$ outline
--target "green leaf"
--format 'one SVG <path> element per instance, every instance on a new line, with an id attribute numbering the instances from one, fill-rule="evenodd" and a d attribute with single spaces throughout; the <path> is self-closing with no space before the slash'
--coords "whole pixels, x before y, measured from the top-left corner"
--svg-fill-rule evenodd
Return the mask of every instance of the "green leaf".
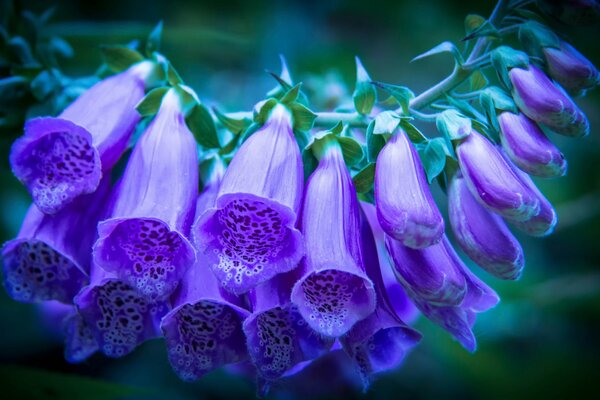
<path id="1" fill-rule="evenodd" d="M 212 109 L 216 117 L 221 124 L 228 130 L 234 134 L 237 135 L 244 131 L 248 128 L 252 122 L 250 119 L 244 117 L 242 118 L 235 118 L 222 113 L 214 107 Z"/>
<path id="2" fill-rule="evenodd" d="M 471 119 L 465 117 L 457 111 L 453 109 L 443 111 L 437 118 L 436 124 L 439 131 L 450 141 L 459 140 L 466 137 L 470 134 L 472 127 Z"/>
<path id="3" fill-rule="evenodd" d="M 305 106 L 302 104 L 295 102 L 287 106 L 289 107 L 293 117 L 293 124 L 295 129 L 302 131 L 307 131 L 313 128 L 315 119 L 318 116 Z"/>
<path id="4" fill-rule="evenodd" d="M 409 108 L 410 100 L 415 97 L 414 93 L 407 87 L 388 84 L 383 83 L 379 82 L 373 82 L 373 84 L 388 92 L 393 98 L 397 100 L 402 109 L 404 114 L 409 114 Z"/>
<path id="5" fill-rule="evenodd" d="M 433 55 L 445 53 L 449 53 L 453 56 L 456 63 L 460 65 L 463 63 L 463 58 L 458 48 L 452 42 L 446 41 L 423 53 L 417 56 L 410 61 L 412 62 L 417 61 Z"/>
<path id="6" fill-rule="evenodd" d="M 131 48 L 123 46 L 102 46 L 101 51 L 105 62 L 110 69 L 114 72 L 121 72 L 127 69 L 132 65 L 136 63 L 144 60 L 144 57 L 137 51 Z"/>
<path id="7" fill-rule="evenodd" d="M 483 72 L 479 70 L 475 70 L 471 75 L 469 79 L 469 83 L 470 91 L 477 91 L 482 89 L 486 87 L 489 83 L 489 81 Z"/>
<path id="8" fill-rule="evenodd" d="M 163 98 L 166 93 L 171 88 L 167 87 L 160 87 L 152 90 L 140 101 L 136 107 L 136 109 L 140 115 L 145 116 L 151 116 L 155 115 L 158 111 L 160 107 Z"/>
<path id="9" fill-rule="evenodd" d="M 158 52 L 160 49 L 162 35 L 163 27 L 163 23 L 161 20 L 150 33 L 147 40 L 146 45 L 145 52 L 148 58 L 155 52 Z"/>
<path id="10" fill-rule="evenodd" d="M 362 169 L 353 177 L 353 182 L 357 193 L 367 193 L 373 189 L 375 173 L 376 165 L 375 163 L 369 163 Z"/>
<path id="11" fill-rule="evenodd" d="M 400 122 L 401 128 L 405 131 L 412 143 L 420 143 L 425 142 L 429 139 L 425 135 L 408 120 L 403 118 Z"/>
<path id="12" fill-rule="evenodd" d="M 445 139 L 437 137 L 431 140 L 423 146 L 419 146 L 418 148 L 423 167 L 425 171 L 430 184 L 444 169 L 446 163 L 446 159 L 448 151 L 446 149 Z"/>
<path id="13" fill-rule="evenodd" d="M 384 111 L 377 115 L 374 121 L 373 133 L 374 135 L 387 134 L 392 134 L 397 128 L 400 123 L 400 118 L 395 112 L 391 111 Z"/>
<path id="14" fill-rule="evenodd" d="M 353 100 L 356 111 L 363 115 L 368 115 L 371 111 L 377 99 L 377 94 L 375 89 L 371 83 L 371 80 L 367 72 L 358 57 L 355 57 L 357 74 L 355 90 L 353 94 Z"/>
<path id="15" fill-rule="evenodd" d="M 364 156 L 364 152 L 363 147 L 355 139 L 348 137 L 338 137 L 337 140 L 341 147 L 344 160 L 348 167 L 351 167 L 357 164 L 362 160 Z"/>
<path id="16" fill-rule="evenodd" d="M 385 145 L 386 141 L 384 136 L 379 134 L 374 134 L 373 132 L 375 124 L 375 121 L 371 121 L 367 128 L 366 133 L 367 157 L 368 162 L 375 162 L 380 151 Z"/>
<path id="17" fill-rule="evenodd" d="M 200 145 L 205 148 L 220 148 L 220 145 L 215 125 L 211 115 L 204 105 L 196 103 L 191 109 L 186 118 L 186 122 L 188 127 Z"/>
<path id="18" fill-rule="evenodd" d="M 475 14 L 470 14 L 465 17 L 464 23 L 466 35 L 469 35 L 481 26 L 486 20 L 485 18 L 479 15 Z"/>

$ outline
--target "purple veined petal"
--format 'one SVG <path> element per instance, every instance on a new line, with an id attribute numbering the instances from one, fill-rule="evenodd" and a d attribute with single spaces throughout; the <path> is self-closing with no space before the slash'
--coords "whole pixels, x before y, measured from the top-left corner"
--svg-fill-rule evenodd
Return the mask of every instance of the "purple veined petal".
<path id="1" fill-rule="evenodd" d="M 428 182 L 417 151 L 404 132 L 400 130 L 397 134 L 392 136 L 378 155 L 375 176 L 375 200 L 378 218 L 385 232 L 395 239 L 412 248 L 423 248 L 439 242 L 444 232 L 444 220 L 434 200 L 429 187 Z"/>
<path id="2" fill-rule="evenodd" d="M 467 293 L 463 302 L 460 307 L 475 312 L 484 312 L 496 306 L 500 300 L 496 292 L 488 286 L 471 272 L 463 263 L 462 268 L 467 284 Z"/>
<path id="3" fill-rule="evenodd" d="M 523 250 L 519 242 L 512 234 L 501 217 L 484 208 L 472 196 L 463 177 L 459 172 L 451 178 L 448 190 L 449 221 L 455 238 L 463 251 L 476 263 L 488 272 L 498 278 L 514 280 L 520 278 L 524 264 Z"/>
<path id="4" fill-rule="evenodd" d="M 165 302 L 152 303 L 134 288 L 96 265 L 92 265 L 91 283 L 82 289 L 74 299 L 75 304 L 79 313 L 92 332 L 92 334 L 98 345 L 100 352 L 109 357 L 117 358 L 128 354 L 145 341 L 159 336 L 160 332 L 158 327 L 161 319 L 169 310 L 169 305 Z"/>
<path id="5" fill-rule="evenodd" d="M 539 69 L 531 64 L 528 69 L 516 68 L 510 69 L 509 76 L 513 86 L 512 94 L 515 102 L 521 111 L 534 121 L 545 125 L 557 133 L 573 137 L 585 137 L 589 132 L 589 123 L 585 115 L 562 88 L 557 86 Z"/>
<path id="6" fill-rule="evenodd" d="M 263 127 L 249 137 L 240 148 L 228 167 L 219 190 L 215 208 L 204 214 L 194 234 L 200 239 L 200 251 L 207 255 L 212 269 L 222 285 L 234 294 L 242 294 L 280 273 L 294 269 L 304 254 L 304 245 L 300 232 L 295 228 L 299 206 L 302 198 L 303 170 L 300 153 L 292 131 L 291 114 L 281 105 L 276 105 Z"/>
<path id="7" fill-rule="evenodd" d="M 209 267 L 205 256 L 199 254 L 196 263 L 187 270 L 174 296 L 174 308 L 161 320 L 161 329 L 165 337 L 169 361 L 173 369 L 182 380 L 191 381 L 198 379 L 210 371 L 228 364 L 241 362 L 248 358 L 246 347 L 246 339 L 242 330 L 242 321 L 248 317 L 249 312 L 243 308 L 240 300 L 222 288 Z M 205 186 L 204 192 L 198 197 L 196 211 L 198 217 L 214 202 L 220 177 L 216 177 L 217 182 Z"/>
<path id="8" fill-rule="evenodd" d="M 105 79 L 96 84 L 71 104 L 58 118 L 47 117 L 30 119 L 26 124 L 24 135 L 15 142 L 11 150 L 10 159 L 11 166 L 16 177 L 25 184 L 35 203 L 43 213 L 54 214 L 80 195 L 93 192 L 97 187 L 104 172 L 109 171 L 124 151 L 135 126 L 140 118 L 134 106 L 144 97 L 144 81 L 151 67 L 146 63 L 141 63 L 120 74 Z"/>
<path id="9" fill-rule="evenodd" d="M 465 297 L 467 290 L 467 284 L 461 269 L 460 261 L 449 244 L 448 239 L 444 236 L 441 242 L 424 249 L 412 249 L 386 235 L 385 241 L 387 250 L 393 260 L 394 272 L 397 278 L 413 302 L 417 300 L 439 306 L 457 306 L 461 304 Z"/>
<path id="10" fill-rule="evenodd" d="M 71 303 L 73 298 L 88 281 L 91 261 L 90 253 L 91 247 L 96 237 L 96 222 L 105 215 L 105 205 L 110 189 L 109 179 L 104 179 L 95 193 L 82 196 L 55 215 L 44 215 L 35 205 L 31 205 L 16 238 L 5 243 L 2 250 L 4 285 L 9 296 L 15 300 L 23 302 L 36 302 L 48 300 L 57 300 L 64 303 Z"/>
<path id="11" fill-rule="evenodd" d="M 526 172 L 533 175 L 547 178 L 554 177 L 565 176 L 567 169 L 567 162 L 558 148 L 549 140 L 541 129 L 531 120 L 523 114 L 516 114 L 509 112 L 503 112 L 498 116 L 498 120 L 500 128 L 500 136 L 502 147 L 511 160 L 521 169 Z"/>
<path id="12" fill-rule="evenodd" d="M 341 149 L 337 141 L 333 140 L 324 145 L 324 153 L 316 169 L 309 178 L 305 192 L 301 224 L 307 251 L 306 257 L 301 266 L 301 277 L 294 286 L 291 297 L 293 302 L 309 325 L 320 334 L 337 337 L 343 335 L 357 322 L 365 318 L 374 311 L 376 296 L 372 281 L 366 275 L 361 245 L 359 205 L 355 190 L 348 170 L 343 160 Z"/>
<path id="13" fill-rule="evenodd" d="M 470 352 L 474 352 L 477 347 L 477 342 L 472 330 L 475 320 L 475 312 L 459 307 L 443 307 L 435 306 L 425 303 L 421 304 L 417 303 L 419 308 L 427 318 L 444 329 L 454 337 L 464 348 Z"/>
<path id="14" fill-rule="evenodd" d="M 197 146 L 193 136 L 187 127 L 175 92 L 169 91 L 164 97 L 159 111 L 134 148 L 121 181 L 120 189 L 115 197 L 111 217 L 98 225 L 99 238 L 94 247 L 94 261 L 109 272 L 113 272 L 121 279 L 152 300 L 166 299 L 176 288 L 185 271 L 195 262 L 195 251 L 187 239 L 193 218 L 198 188 Z"/>
<path id="15" fill-rule="evenodd" d="M 252 308 L 252 313 L 244 322 L 243 327 L 247 340 L 248 352 L 260 378 L 265 381 L 264 386 L 267 391 L 269 383 L 282 377 L 300 363 L 316 358 L 326 353 L 331 347 L 333 343 L 333 338 L 324 337 L 314 331 L 301 315 L 296 305 L 290 302 L 290 291 L 298 276 L 298 271 L 292 271 L 285 274 L 281 274 L 262 284 L 249 293 L 249 297 Z"/>
<path id="16" fill-rule="evenodd" d="M 536 195 L 526 186 L 522 183 L 518 176 L 496 147 L 479 133 L 473 131 L 457 147 L 456 151 L 458 158 L 461 172 L 472 194 L 477 201 L 488 209 L 505 217 L 517 220 L 525 220 L 538 213 L 540 205 Z"/>
<path id="17" fill-rule="evenodd" d="M 392 307 L 387 295 L 380 268 L 374 235 L 365 215 L 361 211 L 361 232 L 364 262 L 367 274 L 374 284 L 377 297 L 377 304 L 374 312 L 366 318 L 358 322 L 344 335 L 340 339 L 343 348 L 354 362 L 362 379 L 365 391 L 373 379 L 373 375 L 397 368 L 402 362 L 405 356 L 421 340 L 421 334 L 407 326 L 405 322 L 401 320 Z"/>
<path id="18" fill-rule="evenodd" d="M 547 47 L 542 50 L 546 60 L 549 76 L 557 82 L 564 88 L 571 93 L 576 94 L 585 94 L 586 90 L 594 88 L 600 81 L 600 75 L 596 67 L 584 56 L 575 48 L 566 42 L 561 41 L 560 48 Z"/>

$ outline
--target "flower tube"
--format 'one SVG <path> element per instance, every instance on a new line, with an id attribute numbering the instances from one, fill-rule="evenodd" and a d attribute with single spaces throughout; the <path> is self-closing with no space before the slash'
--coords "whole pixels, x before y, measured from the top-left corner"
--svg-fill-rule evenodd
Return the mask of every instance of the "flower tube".
<path id="1" fill-rule="evenodd" d="M 421 335 L 409 327 L 402 321 L 393 308 L 388 298 L 380 269 L 377 250 L 374 237 L 366 216 L 361 211 L 361 233 L 365 265 L 367 274 L 374 284 L 377 297 L 377 303 L 375 311 L 366 318 L 356 323 L 340 340 L 344 349 L 355 363 L 363 382 L 364 389 L 368 388 L 374 374 L 397 368 L 401 363 L 405 356 L 421 339 Z M 370 206 L 363 204 L 362 209 Z"/>
<path id="2" fill-rule="evenodd" d="M 42 212 L 52 214 L 57 212 L 80 195 L 93 192 L 97 187 L 103 174 L 111 169 L 124 151 L 140 117 L 135 108 L 144 95 L 145 82 L 154 67 L 147 61 L 135 65 L 121 73 L 107 78 L 97 83 L 77 99 L 57 117 L 46 117 L 30 119 L 26 124 L 24 135 L 13 144 L 10 156 L 11 167 L 16 177 L 25 184 L 35 203 Z"/>
<path id="3" fill-rule="evenodd" d="M 523 249 L 516 238 L 512 234 L 501 217 L 487 210 L 476 201 L 471 194 L 463 177 L 458 171 L 455 176 L 451 178 L 448 190 L 448 197 L 449 217 L 451 228 L 458 243 L 462 249 L 472 260 L 491 274 L 501 279 L 519 279 L 524 265 Z"/>
<path id="4" fill-rule="evenodd" d="M 2 250 L 4 285 L 9 296 L 15 300 L 23 302 L 36 302 L 48 300 L 57 300 L 64 303 L 71 303 L 73 298 L 88 281 L 91 261 L 90 251 L 96 236 L 96 223 L 105 214 L 105 203 L 108 197 L 110 186 L 108 179 L 104 179 L 95 193 L 82 196 L 55 215 L 46 215 L 39 210 L 35 204 L 31 205 L 25 217 L 20 230 L 16 238 L 5 243 Z"/>
<path id="5" fill-rule="evenodd" d="M 242 322 L 250 313 L 241 306 L 240 300 L 222 288 L 209 267 L 205 256 L 199 254 L 195 264 L 187 270 L 175 294 L 173 302 L 175 306 L 161 321 L 161 329 L 165 337 L 169 361 L 173 369 L 182 380 L 191 381 L 198 379 L 208 372 L 225 365 L 242 361 L 247 358 L 246 341 L 242 328 Z M 224 165 L 217 159 L 205 183 L 203 194 L 198 197 L 196 211 L 196 221 L 206 209 L 214 204 L 220 181 L 224 172 Z"/>
<path id="6" fill-rule="evenodd" d="M 235 294 L 242 294 L 280 273 L 289 271 L 297 266 L 305 251 L 301 235 L 295 227 L 297 215 L 302 197 L 303 169 L 299 149 L 293 135 L 291 115 L 283 105 L 278 104 L 272 110 L 265 125 L 246 140 L 236 154 L 227 169 L 219 190 L 215 207 L 204 214 L 197 226 L 196 234 L 199 239 L 199 250 L 208 257 L 211 268 L 223 286 Z"/>
<path id="7" fill-rule="evenodd" d="M 302 362 L 316 358 L 326 353 L 333 343 L 333 339 L 322 336 L 313 330 L 305 321 L 299 312 L 297 306 L 290 302 L 290 292 L 297 279 L 298 271 L 292 271 L 285 274 L 281 274 L 262 284 L 249 293 L 249 297 L 253 312 L 244 322 L 243 327 L 247 340 L 248 352 L 260 378 L 267 382 L 263 385 L 268 388 L 268 382 L 278 379 L 294 370 Z"/>
<path id="8" fill-rule="evenodd" d="M 472 194 L 478 202 L 490 210 L 513 220 L 525 220 L 536 214 L 539 210 L 539 202 L 536 195 L 525 185 L 521 181 L 516 173 L 492 143 L 474 130 L 457 147 L 456 152 L 462 174 Z"/>
<path id="9" fill-rule="evenodd" d="M 558 87 L 539 69 L 533 65 L 529 65 L 529 69 L 517 68 L 512 68 L 508 74 L 513 87 L 512 94 L 515 102 L 521 111 L 531 119 L 546 126 L 557 133 L 573 137 L 585 137 L 589 132 L 589 123 L 586 116 L 566 93 Z"/>
<path id="10" fill-rule="evenodd" d="M 519 168 L 528 173 L 537 176 L 550 178 L 554 177 L 565 176 L 567 169 L 567 162 L 558 148 L 550 141 L 539 127 L 531 120 L 523 114 L 516 114 L 509 112 L 503 112 L 498 116 L 498 120 L 500 129 L 500 138 L 503 149 L 509 157 Z"/>
<path id="11" fill-rule="evenodd" d="M 572 46 L 566 42 L 560 41 L 560 48 L 548 47 L 544 47 L 543 52 L 546 60 L 549 76 L 557 82 L 564 88 L 571 93 L 576 94 L 584 94 L 588 89 L 592 89 L 600 83 L 600 75 L 596 67 L 584 56 Z"/>
<path id="12" fill-rule="evenodd" d="M 402 130 L 390 138 L 377 157 L 375 177 L 375 200 L 378 218 L 385 232 L 397 240 L 412 248 L 422 248 L 438 242 L 444 231 L 444 221 L 434 201 L 418 154 L 414 146 Z"/>
<path id="13" fill-rule="evenodd" d="M 367 317 L 375 308 L 375 292 L 372 281 L 366 276 L 361 244 L 359 206 L 355 190 L 350 175 L 344 162 L 340 146 L 336 140 L 326 137 L 322 146 L 319 164 L 310 177 L 306 187 L 301 225 L 306 244 L 307 254 L 301 266 L 302 276 L 293 288 L 291 298 L 304 318 L 313 329 L 324 335 L 337 337 L 344 334 L 358 321 Z"/>
<path id="14" fill-rule="evenodd" d="M 94 261 L 107 271 L 111 272 L 152 300 L 166 298 L 174 291 L 187 268 L 195 262 L 195 251 L 186 238 L 190 231 L 198 189 L 197 145 L 193 136 L 186 126 L 176 92 L 172 89 L 165 94 L 159 111 L 134 148 L 122 178 L 120 187 L 115 196 L 111 217 L 98 225 L 99 238 L 94 247 Z"/>

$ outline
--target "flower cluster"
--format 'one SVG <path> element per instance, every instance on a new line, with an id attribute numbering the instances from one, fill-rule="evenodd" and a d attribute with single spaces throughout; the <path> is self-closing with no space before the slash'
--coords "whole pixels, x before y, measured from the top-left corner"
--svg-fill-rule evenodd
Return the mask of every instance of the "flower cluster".
<path id="1" fill-rule="evenodd" d="M 312 360 L 334 351 L 342 351 L 355 366 L 366 388 L 374 374 L 397 367 L 422 336 L 409 325 L 419 312 L 451 334 L 469 352 L 477 349 L 473 328 L 477 314 L 495 306 L 500 298 L 462 261 L 446 233 L 448 226 L 456 245 L 475 263 L 496 278 L 514 280 L 521 276 L 525 263 L 523 250 L 509 226 L 534 236 L 550 235 L 557 223 L 556 211 L 530 178 L 564 176 L 568 162 L 548 137 L 553 133 L 580 138 L 589 134 L 589 121 L 568 94 L 582 94 L 599 83 L 599 73 L 589 61 L 542 24 L 531 22 L 519 24 L 519 35 L 528 53 L 545 63 L 535 64 L 526 53 L 502 45 L 486 53 L 481 65 L 495 67 L 500 85 L 476 88 L 471 96 L 485 112 L 478 112 L 470 102 L 453 100 L 451 109 L 433 116 L 442 137 L 429 139 L 411 123 L 412 117 L 432 119 L 417 110 L 420 100 L 404 87 L 379 84 L 397 100 L 396 110 L 376 103 L 376 90 L 359 62 L 354 103 L 356 113 L 319 115 L 310 111 L 299 85 L 293 86 L 286 69 L 268 100 L 257 104 L 252 120 L 208 112 L 161 55 L 141 61 L 91 87 L 57 117 L 32 118 L 12 148 L 10 160 L 14 174 L 26 187 L 34 200 L 17 236 L 2 247 L 4 284 L 9 295 L 17 301 L 37 303 L 64 326 L 66 360 L 80 363 L 97 351 L 109 357 L 123 357 L 148 339 L 164 338 L 170 363 L 179 377 L 189 382 L 227 364 L 244 363 L 252 368 L 264 390 L 274 381 L 299 371 Z M 445 222 L 430 184 L 437 177 L 447 193 L 448 218 Z M 163 85 L 148 92 L 158 67 L 164 67 Z M 312 128 L 318 121 L 331 129 L 321 131 Z M 121 159 L 124 170 L 114 167 Z"/>

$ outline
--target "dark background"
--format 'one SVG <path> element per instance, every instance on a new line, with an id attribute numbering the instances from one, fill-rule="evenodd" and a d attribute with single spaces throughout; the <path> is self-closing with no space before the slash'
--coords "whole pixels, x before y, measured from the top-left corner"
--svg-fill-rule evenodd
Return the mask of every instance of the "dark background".
<path id="1" fill-rule="evenodd" d="M 52 5 L 57 6 L 51 30 L 71 43 L 76 56 L 61 63 L 65 73 L 72 76 L 92 74 L 101 63 L 99 44 L 120 44 L 145 37 L 159 19 L 165 21 L 162 50 L 186 81 L 209 104 L 219 104 L 224 111 L 249 110 L 275 83 L 263 70 L 279 71 L 278 53 L 286 55 L 294 80 L 316 83 L 319 76 L 338 76 L 351 94 L 353 87 L 355 55 L 359 55 L 374 80 L 410 86 L 417 94 L 443 78 L 451 69 L 450 56 L 442 55 L 409 64 L 411 58 L 445 40 L 459 41 L 464 36 L 463 17 L 470 12 L 488 16 L 495 4 L 491 1 L 410 0 L 406 1 L 359 0 L 343 1 L 152 1 L 148 0 L 88 1 L 25 1 L 33 11 L 40 12 Z M 554 235 L 543 239 L 521 237 L 528 261 L 523 278 L 517 282 L 505 282 L 480 274 L 503 297 L 500 306 L 480 316 L 475 329 L 480 349 L 473 355 L 467 353 L 443 331 L 422 318 L 415 325 L 424 333 L 424 339 L 399 370 L 381 376 L 367 393 L 369 398 L 393 399 L 460 398 L 571 398 L 589 392 L 600 380 L 600 134 L 599 91 L 577 101 L 590 118 L 591 136 L 582 140 L 553 137 L 569 160 L 569 174 L 561 179 L 539 181 L 539 185 L 556 207 L 560 220 Z M 253 384 L 218 370 L 192 385 L 179 381 L 170 370 L 162 341 L 149 342 L 124 359 L 109 360 L 97 355 L 82 365 L 70 365 L 63 361 L 61 344 L 39 320 L 35 306 L 16 303 L 0 292 L 0 393 L 8 391 L 9 397 L 78 398 L 240 398 L 253 396 Z M 0 161 L 0 243 L 14 237 L 30 201 L 27 194 L 12 175 L 8 166 L 8 145 L 19 132 L 2 137 Z M 600 66 L 599 26 L 562 29 L 576 47 L 595 63 Z M 323 379 L 295 386 L 296 393 L 335 385 Z M 281 398 L 291 398 L 291 382 L 273 392 Z M 351 397 L 348 384 L 337 395 Z M 434 133 L 434 126 L 429 126 L 426 133 Z"/>

